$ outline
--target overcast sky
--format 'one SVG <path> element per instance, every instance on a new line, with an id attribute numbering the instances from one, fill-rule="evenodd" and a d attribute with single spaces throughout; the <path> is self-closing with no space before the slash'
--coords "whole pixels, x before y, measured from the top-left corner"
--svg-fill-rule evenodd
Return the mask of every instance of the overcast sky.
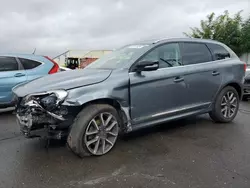
<path id="1" fill-rule="evenodd" d="M 205 18 L 207 14 L 214 12 L 217 14 L 221 13 L 225 10 L 229 10 L 230 13 L 235 13 L 244 9 L 243 16 L 250 14 L 250 0 L 166 0 L 8 0 L 1 2 L 0 10 L 0 53 L 11 52 L 31 53 L 37 47 L 37 54 L 48 55 L 52 57 L 69 49 L 112 49 L 136 40 L 156 38 L 177 37 L 182 37 L 184 32 L 189 31 L 189 27 L 199 26 L 199 21 Z"/>

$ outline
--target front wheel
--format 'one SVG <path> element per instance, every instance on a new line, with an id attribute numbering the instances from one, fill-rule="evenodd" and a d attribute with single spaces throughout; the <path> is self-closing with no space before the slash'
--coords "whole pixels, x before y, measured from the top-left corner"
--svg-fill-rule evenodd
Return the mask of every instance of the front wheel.
<path id="1" fill-rule="evenodd" d="M 231 87 L 232 86 L 228 86 L 223 89 L 222 90 L 217 97 L 213 105 L 212 111 L 209 114 L 213 121 L 218 122 L 225 123 L 230 122 L 234 119 L 237 114 L 239 106 L 239 97 L 238 93 L 235 88 Z"/>
<path id="2" fill-rule="evenodd" d="M 81 157 L 92 155 L 98 156 L 103 155 L 109 152 L 114 146 L 117 140 L 120 124 L 120 118 L 115 108 L 109 105 L 105 104 L 95 104 L 86 107 L 80 112 L 72 126 L 69 136 L 68 140 L 68 144 L 72 151 Z"/>

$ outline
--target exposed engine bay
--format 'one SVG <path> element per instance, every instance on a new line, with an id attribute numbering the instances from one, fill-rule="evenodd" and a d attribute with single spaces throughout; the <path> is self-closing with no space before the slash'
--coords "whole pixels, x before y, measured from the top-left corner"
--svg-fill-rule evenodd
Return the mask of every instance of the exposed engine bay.
<path id="1" fill-rule="evenodd" d="M 20 123 L 21 130 L 24 135 L 29 138 L 36 137 L 41 137 L 57 139 L 61 139 L 68 135 L 69 128 L 73 121 L 75 116 L 73 109 L 69 109 L 73 107 L 63 106 L 62 104 L 64 100 L 67 96 L 67 92 L 63 90 L 56 90 L 58 91 L 53 91 L 41 93 L 32 94 L 22 98 L 19 98 L 16 107 L 16 112 L 19 125 Z"/>

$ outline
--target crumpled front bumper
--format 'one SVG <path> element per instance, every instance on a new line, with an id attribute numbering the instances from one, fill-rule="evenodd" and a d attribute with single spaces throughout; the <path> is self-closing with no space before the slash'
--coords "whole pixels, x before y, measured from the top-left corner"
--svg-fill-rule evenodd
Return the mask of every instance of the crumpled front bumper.
<path id="1" fill-rule="evenodd" d="M 63 135 L 64 136 L 67 131 L 65 131 L 66 128 L 61 125 L 66 122 L 66 119 L 62 116 L 46 110 L 40 105 L 35 101 L 29 101 L 29 102 L 22 105 L 20 105 L 20 104 L 16 106 L 16 115 L 17 123 L 20 127 L 20 129 L 24 136 L 27 138 L 41 137 L 48 138 L 61 139 Z"/>
<path id="2" fill-rule="evenodd" d="M 48 137 L 48 130 L 44 128 L 32 129 L 32 115 L 30 114 L 26 116 L 21 116 L 17 114 L 16 116 L 17 120 L 17 124 L 19 125 L 21 133 L 27 138 L 42 137 Z"/>
<path id="3" fill-rule="evenodd" d="M 59 140 L 67 136 L 68 135 L 68 131 L 66 130 L 54 129 L 50 126 L 45 126 L 37 128 L 32 127 L 32 116 L 30 115 L 27 117 L 17 115 L 17 124 L 19 125 L 21 133 L 27 138 L 37 138 L 35 137 L 50 139 L 57 139 Z"/>

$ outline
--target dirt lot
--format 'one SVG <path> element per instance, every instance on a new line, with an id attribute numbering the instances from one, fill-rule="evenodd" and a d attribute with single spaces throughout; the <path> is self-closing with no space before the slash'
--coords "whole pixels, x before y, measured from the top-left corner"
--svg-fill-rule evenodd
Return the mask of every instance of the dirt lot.
<path id="1" fill-rule="evenodd" d="M 0 112 L 0 187 L 9 188 L 13 187 L 42 188 L 55 188 L 108 187 L 118 187 L 122 188 L 133 187 L 170 187 L 183 188 L 192 187 L 213 188 L 217 187 L 250 188 L 250 114 L 250 103 L 241 103 L 241 110 L 233 123 L 227 124 L 214 124 L 207 115 L 187 119 L 143 130 L 130 134 L 119 140 L 115 148 L 108 155 L 101 157 L 90 157 L 82 159 L 78 158 L 68 150 L 63 142 L 52 142 L 50 148 L 46 150 L 44 141 L 38 139 L 28 140 L 22 137 L 16 124 L 14 115 L 10 112 Z"/>

